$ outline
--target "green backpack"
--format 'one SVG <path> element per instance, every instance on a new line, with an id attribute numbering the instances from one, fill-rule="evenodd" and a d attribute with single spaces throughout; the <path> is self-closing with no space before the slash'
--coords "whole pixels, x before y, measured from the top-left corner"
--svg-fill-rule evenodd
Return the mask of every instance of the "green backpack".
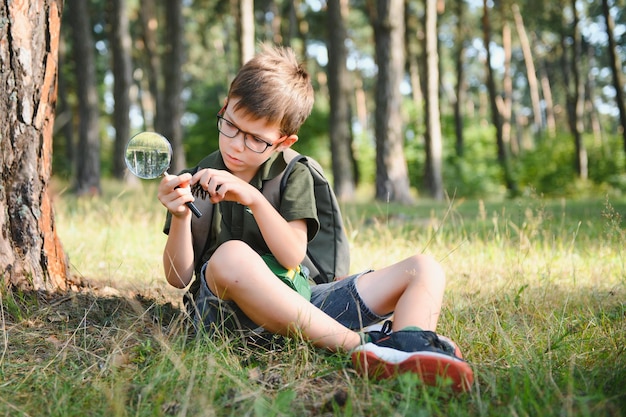
<path id="1" fill-rule="evenodd" d="M 275 208 L 279 207 L 282 192 L 286 185 L 287 179 L 296 163 L 303 163 L 310 171 L 314 181 L 314 192 L 320 229 L 314 239 L 308 243 L 306 256 L 302 263 L 309 271 L 309 277 L 319 284 L 333 281 L 337 277 L 348 275 L 350 265 L 349 244 L 345 231 L 339 205 L 333 190 L 325 176 L 320 163 L 289 148 L 282 152 L 287 166 L 279 175 L 265 183 L 262 192 L 267 199 Z M 192 215 L 192 226 L 193 245 L 197 272 L 207 260 L 203 256 L 209 243 L 208 238 L 212 222 L 213 205 L 210 201 L 197 198 L 194 203 L 203 215 L 199 218 Z M 211 158 L 215 158 L 215 152 L 200 162 L 198 166 L 205 167 L 212 166 Z"/>

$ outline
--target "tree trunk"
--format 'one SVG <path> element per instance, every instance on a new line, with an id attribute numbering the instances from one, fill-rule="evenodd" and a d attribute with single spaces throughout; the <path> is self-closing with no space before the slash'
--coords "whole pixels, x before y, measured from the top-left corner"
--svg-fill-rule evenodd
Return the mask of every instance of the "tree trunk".
<path id="1" fill-rule="evenodd" d="M 400 84 L 404 75 L 404 13 L 403 0 L 375 0 L 375 7 L 370 8 L 372 24 L 374 28 L 376 62 L 378 67 L 378 71 L 375 97 L 376 101 L 375 120 L 376 150 L 376 199 L 411 204 L 414 200 L 410 193 L 407 164 L 404 154 L 403 143 L 402 97 L 400 91 Z"/>
<path id="2" fill-rule="evenodd" d="M 166 22 L 166 38 L 167 42 L 164 63 L 163 62 L 164 78 L 163 105 L 163 114 L 158 116 L 163 119 L 162 133 L 171 143 L 173 154 L 171 172 L 179 172 L 187 166 L 182 141 L 182 130 L 181 121 L 183 109 L 182 97 L 183 81 L 182 67 L 184 60 L 184 49 L 183 28 L 184 24 L 182 10 L 182 0 L 170 0 L 165 2 Z"/>
<path id="3" fill-rule="evenodd" d="M 500 113 L 502 117 L 502 140 L 507 150 L 510 150 L 513 155 L 518 154 L 518 149 L 514 145 L 512 139 L 512 107 L 513 85 L 511 72 L 512 42 L 510 25 L 503 14 L 502 31 L 502 44 L 504 55 L 503 91 L 500 109 Z"/>
<path id="4" fill-rule="evenodd" d="M 556 123 L 554 107 L 554 102 L 552 96 L 552 91 L 549 77 L 545 62 L 544 61 L 540 71 L 541 87 L 545 103 L 546 115 L 546 122 L 548 133 L 550 137 L 555 137 L 556 133 Z"/>
<path id="5" fill-rule="evenodd" d="M 491 54 L 490 50 L 491 36 L 489 13 L 488 0 L 483 0 L 483 15 L 482 19 L 483 27 L 483 38 L 486 51 L 487 81 L 487 87 L 489 95 L 489 101 L 491 110 L 492 122 L 496 130 L 497 156 L 503 171 L 505 185 L 510 194 L 517 195 L 517 186 L 513 179 L 509 160 L 508 151 L 503 140 L 503 136 L 501 116 L 497 104 L 497 95 L 493 69 L 491 65 Z"/>
<path id="6" fill-rule="evenodd" d="M 529 92 L 533 111 L 533 123 L 535 132 L 540 132 L 542 127 L 542 114 L 540 104 L 540 98 L 536 72 L 532 53 L 529 40 L 526 31 L 522 16 L 518 5 L 513 3 L 512 7 L 516 28 L 522 49 L 526 68 Z"/>
<path id="7" fill-rule="evenodd" d="M 144 69 L 148 85 L 149 95 L 144 88 L 139 88 L 142 92 L 141 106 L 143 111 L 145 129 L 154 129 L 159 132 L 162 131 L 162 120 L 160 116 L 163 114 L 163 108 L 160 82 L 161 66 L 159 54 L 157 48 L 158 41 L 157 36 L 158 22 L 154 0 L 140 0 L 139 14 L 142 27 L 142 38 L 146 61 L 144 64 Z"/>
<path id="8" fill-rule="evenodd" d="M 254 7 L 254 0 L 239 0 L 239 6 L 238 11 L 239 17 L 237 21 L 239 52 L 240 65 L 244 64 L 254 56 L 255 50 L 255 30 Z"/>
<path id="9" fill-rule="evenodd" d="M 62 1 L 40 0 L 30 4 L 16 1 L 0 3 L 0 46 L 0 82 L 3 87 L 0 103 L 0 225 L 0 271 L 4 286 L 30 290 L 66 289 L 68 284 L 68 261 L 56 232 L 51 199 L 48 188 L 51 172 L 52 154 L 52 142 L 57 83 L 59 38 Z"/>
<path id="10" fill-rule="evenodd" d="M 580 179 L 586 180 L 588 177 L 588 159 L 585 145 L 583 141 L 584 121 L 584 83 L 580 73 L 579 65 L 582 57 L 582 45 L 578 12 L 576 8 L 576 0 L 572 0 L 571 4 L 574 20 L 572 25 L 573 35 L 573 52 L 571 61 L 569 62 L 573 85 L 570 90 L 570 102 L 569 106 L 570 126 L 574 138 L 575 146 L 575 167 Z"/>
<path id="11" fill-rule="evenodd" d="M 347 37 L 345 28 L 344 19 L 347 15 L 347 0 L 328 0 L 327 6 L 328 26 L 329 37 L 328 42 L 328 67 L 327 65 L 330 102 L 329 128 L 332 159 L 332 168 L 335 192 L 339 200 L 348 201 L 354 199 L 355 183 L 352 161 L 352 134 L 350 126 L 351 121 L 350 100 L 350 92 L 352 88 L 350 77 L 346 66 L 347 54 L 345 43 Z"/>
<path id="12" fill-rule="evenodd" d="M 465 100 L 465 91 L 464 58 L 467 32 L 465 24 L 465 12 L 466 6 L 464 2 L 458 1 L 456 5 L 457 24 L 455 38 L 456 38 L 455 57 L 456 80 L 455 89 L 455 96 L 453 105 L 455 130 L 455 147 L 457 156 L 462 157 L 464 153 L 463 115 L 462 108 L 462 104 Z"/>
<path id="13" fill-rule="evenodd" d="M 424 54 L 422 53 L 423 41 L 423 31 L 419 26 L 420 20 L 416 13 L 412 13 L 411 3 L 407 1 L 405 4 L 405 44 L 406 58 L 411 89 L 412 99 L 417 111 L 417 115 L 422 115 L 424 96 L 423 98 L 422 83 L 420 75 L 421 70 L 420 63 Z M 415 118 L 417 123 L 421 124 L 421 120 L 417 121 L 419 116 Z M 419 131 L 417 127 L 415 131 Z"/>
<path id="14" fill-rule="evenodd" d="M 66 159 L 59 170 L 58 162 L 54 164 L 55 174 L 72 178 L 75 171 L 76 162 L 75 158 L 74 137 L 74 125 L 73 120 L 74 112 L 70 104 L 68 97 L 68 83 L 62 71 L 58 71 L 57 103 L 54 128 L 55 140 L 53 143 L 53 152 L 58 161 L 60 159 Z M 63 68 L 64 62 L 67 61 L 66 42 L 64 41 L 63 32 L 61 32 L 59 44 L 58 64 L 58 68 Z M 63 133 L 60 135 L 56 135 L 58 131 Z"/>
<path id="15" fill-rule="evenodd" d="M 114 98 L 114 120 L 115 136 L 113 156 L 113 176 L 118 179 L 123 179 L 126 171 L 124 160 L 125 147 L 130 135 L 130 90 L 132 81 L 131 39 L 129 29 L 128 13 L 126 0 L 113 0 L 110 4 L 110 25 L 112 60 L 112 67 L 114 78 L 113 94 Z"/>
<path id="16" fill-rule="evenodd" d="M 424 182 L 430 196 L 437 200 L 442 200 L 444 195 L 443 190 L 442 167 L 442 137 L 439 104 L 439 70 L 437 16 L 437 0 L 426 0 L 425 28 L 426 83 L 425 106 L 425 117 L 426 125 L 425 146 L 426 156 Z"/>
<path id="17" fill-rule="evenodd" d="M 101 194 L 100 177 L 101 172 L 100 165 L 100 137 L 99 114 L 99 99 L 96 87 L 97 83 L 95 71 L 94 44 L 88 8 L 85 0 L 66 0 L 67 8 L 72 29 L 73 47 L 79 114 L 79 140 L 77 152 L 77 166 L 75 182 L 75 190 L 77 195 L 97 195 Z"/>
<path id="18" fill-rule="evenodd" d="M 624 152 L 626 152 L 626 107 L 624 101 L 624 95 L 623 88 L 624 84 L 622 79 L 623 75 L 622 64 L 617 51 L 617 47 L 614 36 L 615 25 L 609 9 L 608 0 L 602 0 L 602 9 L 606 24 L 608 41 L 608 54 L 612 72 L 613 74 L 613 84 L 616 95 L 615 96 L 616 104 L 619 111 L 619 116 L 623 141 Z"/>

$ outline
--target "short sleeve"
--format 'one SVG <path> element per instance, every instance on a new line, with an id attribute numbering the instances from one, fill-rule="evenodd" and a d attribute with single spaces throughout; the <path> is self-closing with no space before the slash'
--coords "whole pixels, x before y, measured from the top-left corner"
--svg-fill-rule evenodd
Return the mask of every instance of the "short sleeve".
<path id="1" fill-rule="evenodd" d="M 317 216 L 317 212 L 314 191 L 314 183 L 313 178 L 308 168 L 303 163 L 296 163 L 292 171 L 287 180 L 286 185 L 283 191 L 280 206 L 280 214 L 288 221 L 303 219 L 307 222 L 307 226 L 308 240 L 311 241 L 315 236 L 319 230 L 319 221 Z"/>

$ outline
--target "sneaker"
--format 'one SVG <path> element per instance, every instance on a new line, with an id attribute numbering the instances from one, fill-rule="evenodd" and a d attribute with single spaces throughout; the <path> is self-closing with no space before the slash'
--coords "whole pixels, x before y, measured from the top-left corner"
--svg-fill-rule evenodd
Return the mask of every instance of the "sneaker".
<path id="1" fill-rule="evenodd" d="M 391 332 L 391 325 L 385 322 L 382 329 L 368 332 L 369 341 L 359 346 L 353 350 L 351 355 L 354 368 L 360 373 L 375 379 L 387 379 L 409 371 L 418 374 L 426 385 L 438 385 L 444 380 L 451 380 L 453 390 L 458 391 L 468 391 L 473 381 L 473 372 L 470 366 L 463 360 L 458 347 L 449 339 L 439 336 L 434 332 L 415 329 L 406 329 L 396 332 Z"/>

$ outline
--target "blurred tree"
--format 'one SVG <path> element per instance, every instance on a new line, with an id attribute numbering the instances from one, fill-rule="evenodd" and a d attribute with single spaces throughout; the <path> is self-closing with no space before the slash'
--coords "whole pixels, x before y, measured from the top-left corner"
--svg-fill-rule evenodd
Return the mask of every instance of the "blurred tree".
<path id="1" fill-rule="evenodd" d="M 138 59 L 139 65 L 143 70 L 138 80 L 139 88 L 141 95 L 140 105 L 143 118 L 144 130 L 158 130 L 162 127 L 159 122 L 160 117 L 163 113 L 163 101 L 161 91 L 161 63 L 159 51 L 157 47 L 159 43 L 158 38 L 158 21 L 155 4 L 154 0 L 140 0 L 139 10 L 138 10 L 141 23 L 141 41 L 138 48 L 140 52 Z M 143 86 L 147 84 L 147 89 Z"/>
<path id="2" fill-rule="evenodd" d="M 431 197 L 437 200 L 442 200 L 444 196 L 442 173 L 442 136 L 439 103 L 439 67 L 437 9 L 439 0 L 426 0 L 425 27 L 425 78 L 425 123 L 426 127 L 425 142 L 425 166 L 424 183 Z"/>
<path id="3" fill-rule="evenodd" d="M 410 192 L 407 166 L 404 151 L 402 108 L 402 95 L 400 91 L 400 85 L 404 76 L 405 55 L 404 50 L 404 5 L 403 0 L 368 0 L 369 14 L 374 31 L 376 64 L 378 69 L 377 76 L 375 97 L 376 175 L 376 198 L 380 200 L 411 204 L 414 200 Z"/>
<path id="4" fill-rule="evenodd" d="M 533 123 L 535 132 L 539 132 L 542 128 L 542 114 L 540 104 L 540 97 L 535 66 L 530 44 L 519 5 L 514 2 L 511 6 L 515 23 L 516 29 L 520 42 L 523 55 L 528 83 L 528 87 L 531 100 L 531 106 L 533 114 Z"/>
<path id="5" fill-rule="evenodd" d="M 183 86 L 183 66 L 185 59 L 183 4 L 182 0 L 169 0 L 165 2 L 165 37 L 167 41 L 165 45 L 164 58 L 162 62 L 163 78 L 163 96 L 162 113 L 157 115 L 158 129 L 171 143 L 173 154 L 171 172 L 178 172 L 186 167 L 186 159 L 183 147 L 183 134 L 181 122 L 183 111 L 183 100 L 182 96 Z"/>
<path id="6" fill-rule="evenodd" d="M 512 169 L 510 163 L 510 158 L 508 149 L 504 141 L 502 122 L 502 117 L 497 104 L 498 98 L 498 94 L 496 88 L 494 70 L 492 66 L 491 49 L 491 36 L 490 9 L 488 4 L 488 0 L 483 0 L 483 16 L 482 21 L 483 37 L 483 41 L 486 51 L 487 81 L 487 87 L 489 95 L 492 123 L 496 131 L 496 139 L 498 160 L 502 169 L 506 188 L 510 194 L 515 195 L 518 193 L 517 186 L 513 177 Z"/>
<path id="7" fill-rule="evenodd" d="M 465 62 L 464 58 L 467 40 L 469 36 L 469 29 L 466 20 L 466 10 L 467 6 L 464 1 L 455 1 L 453 6 L 456 19 L 454 58 L 456 79 L 454 89 L 455 93 L 453 105 L 455 132 L 455 148 L 457 156 L 462 157 L 464 153 L 464 131 L 463 112 L 462 110 L 466 95 L 465 68 Z"/>
<path id="8" fill-rule="evenodd" d="M 608 43 L 607 50 L 609 61 L 613 76 L 613 85 L 615 92 L 615 101 L 618 108 L 622 135 L 624 146 L 624 150 L 626 153 L 626 108 L 624 102 L 624 96 L 623 69 L 621 60 L 618 53 L 614 35 L 615 27 L 614 21 L 611 15 L 608 0 L 602 0 L 602 11 L 606 24 L 606 28 Z"/>
<path id="9" fill-rule="evenodd" d="M 504 147 L 513 154 L 518 154 L 518 147 L 516 142 L 512 141 L 512 117 L 513 95 L 513 85 L 511 64 L 512 56 L 512 37 L 510 23 L 508 20 L 508 1 L 504 0 L 499 3 L 499 13 L 502 29 L 502 47 L 504 59 L 503 66 L 502 95 L 496 95 L 496 101 L 501 119 L 502 142 Z"/>
<path id="10" fill-rule="evenodd" d="M 72 36 L 74 70 L 76 77 L 76 87 L 79 123 L 79 138 L 76 161 L 77 165 L 75 180 L 75 191 L 77 195 L 97 195 L 101 193 L 100 178 L 101 173 L 100 164 L 100 137 L 99 114 L 99 99 L 95 69 L 94 49 L 95 45 L 93 39 L 91 21 L 87 2 L 83 0 L 68 0 L 66 4 Z"/>
<path id="11" fill-rule="evenodd" d="M 108 5 L 108 14 L 110 27 L 109 31 L 112 56 L 112 68 L 114 80 L 113 94 L 114 102 L 114 110 L 113 125 L 115 132 L 112 173 L 115 178 L 123 180 L 126 170 L 124 160 L 125 147 L 130 135 L 130 88 L 132 84 L 131 40 L 129 30 L 128 8 L 126 0 L 113 0 Z"/>
<path id="12" fill-rule="evenodd" d="M 255 52 L 255 35 L 254 2 L 253 0 L 235 0 L 235 6 L 237 27 L 239 51 L 239 64 L 242 65 L 254 56 Z"/>
<path id="13" fill-rule="evenodd" d="M 347 57 L 345 19 L 348 12 L 348 0 L 328 0 L 328 39 L 327 43 L 328 53 L 328 63 L 327 67 L 330 102 L 329 125 L 329 130 L 332 158 L 332 169 L 334 181 L 334 190 L 339 200 L 347 201 L 353 199 L 355 191 L 355 164 L 352 151 L 352 141 L 350 95 L 353 87 L 350 76 L 346 66 Z"/>
<path id="14" fill-rule="evenodd" d="M 11 24 L 0 24 L 0 37 L 2 44 L 0 51 L 0 82 L 5 89 L 0 100 L 0 210 L 0 269 L 4 288 L 19 288 L 25 290 L 44 290 L 65 289 L 69 285 L 68 261 L 58 237 L 55 225 L 49 186 L 52 163 L 52 141 L 58 65 L 58 54 L 62 1 L 46 0 L 38 3 L 37 7 L 26 7 L 20 2 L 0 2 L 0 20 Z"/>
<path id="15" fill-rule="evenodd" d="M 62 31 L 61 31 L 59 43 L 58 74 L 58 85 L 57 92 L 58 102 L 56 108 L 56 114 L 54 123 L 55 139 L 53 142 L 53 152 L 55 156 L 53 166 L 53 172 L 66 178 L 70 178 L 74 171 L 76 165 L 75 158 L 75 150 L 73 114 L 70 101 L 70 91 L 68 79 L 72 75 L 65 63 L 68 58 L 68 52 L 67 43 Z M 55 134 L 58 132 L 62 133 L 59 135 Z"/>
<path id="16" fill-rule="evenodd" d="M 579 14 L 577 7 L 577 0 L 571 0 L 571 8 L 573 19 L 571 25 L 572 35 L 571 57 L 564 68 L 567 73 L 571 74 L 571 83 L 568 83 L 567 105 L 570 129 L 574 138 L 575 150 L 575 167 L 579 178 L 585 180 L 588 178 L 588 160 L 586 148 L 582 137 L 584 128 L 584 80 L 581 76 L 579 66 L 582 60 L 582 44 Z M 568 39 L 563 39 L 564 51 L 568 50 L 565 46 Z M 567 58 L 565 51 L 563 55 Z"/>

